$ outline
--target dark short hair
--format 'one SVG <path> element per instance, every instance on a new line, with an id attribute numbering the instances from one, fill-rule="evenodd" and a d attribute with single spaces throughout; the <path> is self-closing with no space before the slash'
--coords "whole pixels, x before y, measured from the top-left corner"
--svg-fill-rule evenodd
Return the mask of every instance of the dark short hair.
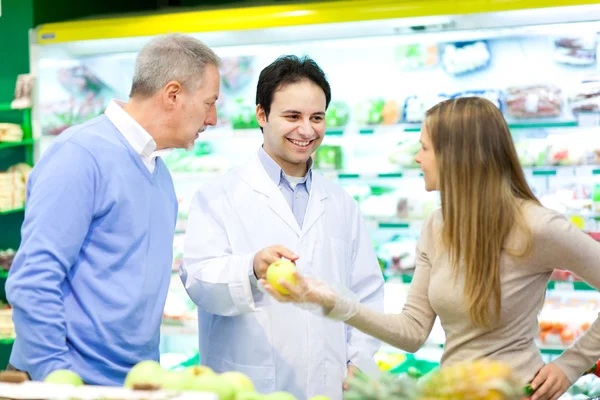
<path id="1" fill-rule="evenodd" d="M 314 60 L 307 56 L 300 58 L 294 55 L 286 55 L 278 58 L 272 63 L 261 71 L 257 86 L 256 101 L 256 105 L 260 104 L 265 112 L 266 117 L 268 117 L 275 92 L 288 85 L 308 80 L 321 88 L 325 94 L 326 100 L 326 110 L 331 100 L 331 91 L 330 86 L 323 71 Z"/>

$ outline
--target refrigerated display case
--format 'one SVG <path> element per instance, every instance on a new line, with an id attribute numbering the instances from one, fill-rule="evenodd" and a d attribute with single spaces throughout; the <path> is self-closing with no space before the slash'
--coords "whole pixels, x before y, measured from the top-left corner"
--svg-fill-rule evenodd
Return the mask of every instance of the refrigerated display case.
<path id="1" fill-rule="evenodd" d="M 386 292 L 386 303 L 390 312 L 401 305 L 405 287 L 414 268 L 414 250 L 421 223 L 439 204 L 438 195 L 426 192 L 413 157 L 418 149 L 420 126 L 425 110 L 443 99 L 465 96 L 482 96 L 494 102 L 504 113 L 532 188 L 544 204 L 569 215 L 580 228 L 593 233 L 600 230 L 600 71 L 598 62 L 600 5 L 590 1 L 461 0 L 453 1 L 372 1 L 345 1 L 207 10 L 58 23 L 40 26 L 31 33 L 31 69 L 37 76 L 33 126 L 38 158 L 57 135 L 66 128 L 102 113 L 111 98 L 127 99 L 137 50 L 153 36 L 173 31 L 191 34 L 214 48 L 223 61 L 218 125 L 206 131 L 190 152 L 175 150 L 165 160 L 173 175 L 180 206 L 173 270 L 178 268 L 189 203 L 198 186 L 240 164 L 253 155 L 263 140 L 254 117 L 255 88 L 260 70 L 282 54 L 310 55 L 327 73 L 332 89 L 332 102 L 327 114 L 328 130 L 322 146 L 314 155 L 317 170 L 340 183 L 358 202 L 366 217 L 387 283 Z M 173 284 L 165 319 L 163 351 L 172 365 L 184 361 L 181 335 L 192 354 L 197 332 L 190 324 L 194 309 L 186 302 L 184 289 Z M 599 301 L 598 291 L 588 290 L 580 297 L 580 283 L 550 282 L 549 293 L 560 292 L 560 300 Z M 422 355 L 428 361 L 439 359 L 443 333 L 438 326 Z M 568 340 L 558 341 L 547 349 L 548 358 L 554 356 Z M 585 327 L 586 320 L 575 323 Z"/>

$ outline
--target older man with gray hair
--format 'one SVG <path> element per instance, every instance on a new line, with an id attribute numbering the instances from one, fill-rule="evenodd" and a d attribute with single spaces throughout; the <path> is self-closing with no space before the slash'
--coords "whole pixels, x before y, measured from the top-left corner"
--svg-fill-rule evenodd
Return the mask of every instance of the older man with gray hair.
<path id="1" fill-rule="evenodd" d="M 22 243 L 15 257 L 6 285 L 7 297 L 13 308 L 13 318 L 17 335 L 8 367 L 26 372 L 35 380 L 41 380 L 54 370 L 68 369 L 78 373 L 86 383 L 100 385 L 121 385 L 130 367 L 143 360 L 158 360 L 161 319 L 170 281 L 173 239 L 178 207 L 172 180 L 160 154 L 174 148 L 190 148 L 199 134 L 208 126 L 216 123 L 215 103 L 219 94 L 219 59 L 212 50 L 201 42 L 188 36 L 173 34 L 154 38 L 138 53 L 129 102 L 112 101 L 102 116 L 66 130 L 59 136 L 34 168 L 28 181 L 26 213 L 22 231 Z"/>

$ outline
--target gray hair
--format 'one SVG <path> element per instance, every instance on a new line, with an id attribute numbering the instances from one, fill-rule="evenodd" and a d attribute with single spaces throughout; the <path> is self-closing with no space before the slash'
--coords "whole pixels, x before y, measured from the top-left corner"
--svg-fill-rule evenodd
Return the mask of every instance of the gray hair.
<path id="1" fill-rule="evenodd" d="M 189 90 L 196 90 L 201 82 L 205 68 L 210 65 L 221 67 L 221 60 L 208 46 L 193 37 L 179 34 L 166 34 L 153 39 L 144 46 L 137 55 L 130 97 L 138 96 L 149 97 L 153 95 L 171 81 L 179 81 L 183 87 Z"/>

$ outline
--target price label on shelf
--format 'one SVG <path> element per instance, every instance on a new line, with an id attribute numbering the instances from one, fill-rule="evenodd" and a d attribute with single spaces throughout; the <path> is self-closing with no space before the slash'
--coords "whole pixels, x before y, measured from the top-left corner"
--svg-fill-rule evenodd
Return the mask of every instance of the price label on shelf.
<path id="1" fill-rule="evenodd" d="M 599 127 L 600 125 L 600 112 L 580 112 L 578 115 L 578 126 L 581 127 Z"/>
<path id="2" fill-rule="evenodd" d="M 574 290 L 574 286 L 573 282 L 562 282 L 558 281 L 554 283 L 554 290 L 567 291 L 572 291 Z"/>

